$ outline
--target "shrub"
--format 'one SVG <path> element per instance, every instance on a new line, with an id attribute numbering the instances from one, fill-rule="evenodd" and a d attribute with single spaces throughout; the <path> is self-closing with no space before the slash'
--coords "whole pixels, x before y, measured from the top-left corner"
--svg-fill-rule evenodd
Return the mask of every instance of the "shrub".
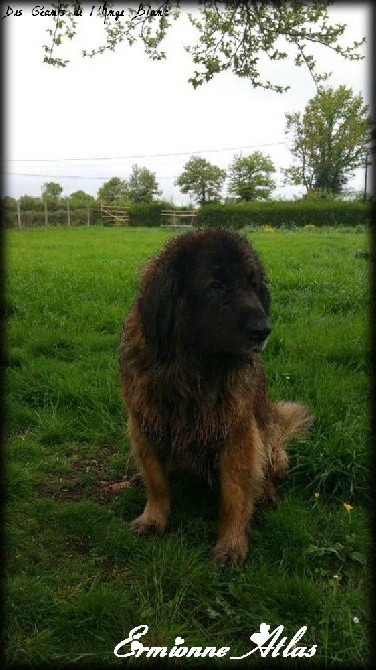
<path id="1" fill-rule="evenodd" d="M 161 210 L 173 209 L 172 203 L 163 202 L 157 201 L 159 202 L 143 203 L 133 203 L 129 205 L 128 213 L 129 215 L 129 225 L 133 227 L 156 227 L 161 225 Z"/>
<path id="2" fill-rule="evenodd" d="M 371 208 L 369 203 L 360 202 L 332 201 L 325 200 L 319 201 L 303 200 L 299 201 L 254 202 L 248 203 L 217 205 L 207 205 L 199 210 L 197 224 L 201 226 L 224 226 L 239 229 L 245 226 L 271 226 L 275 228 L 286 227 L 319 226 L 348 226 L 365 225 L 369 223 L 371 216 Z"/>

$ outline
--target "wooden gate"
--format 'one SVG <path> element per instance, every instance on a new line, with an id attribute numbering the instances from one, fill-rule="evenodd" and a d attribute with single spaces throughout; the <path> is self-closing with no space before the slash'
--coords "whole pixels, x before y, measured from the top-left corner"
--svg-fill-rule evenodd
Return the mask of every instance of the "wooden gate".
<path id="1" fill-rule="evenodd" d="M 183 227 L 193 226 L 197 217 L 197 212 L 194 210 L 179 211 L 177 210 L 162 210 L 161 213 L 162 221 L 165 216 L 166 223 L 160 225 L 164 226 Z"/>
<path id="2" fill-rule="evenodd" d="M 104 225 L 117 226 L 124 226 L 128 225 L 129 221 L 129 217 L 127 209 L 123 207 L 115 205 L 108 205 L 104 203 L 101 203 L 101 215 Z"/>

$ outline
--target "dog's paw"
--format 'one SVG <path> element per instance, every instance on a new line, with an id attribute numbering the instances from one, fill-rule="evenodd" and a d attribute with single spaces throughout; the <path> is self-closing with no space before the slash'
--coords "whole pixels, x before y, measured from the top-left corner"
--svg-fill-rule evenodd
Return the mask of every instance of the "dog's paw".
<path id="1" fill-rule="evenodd" d="M 220 565 L 239 564 L 243 563 L 248 553 L 248 543 L 247 540 L 231 545 L 218 542 L 212 551 L 211 555 L 214 562 Z"/>
<path id="2" fill-rule="evenodd" d="M 264 488 L 257 502 L 262 505 L 265 505 L 271 508 L 277 508 L 282 498 L 281 494 L 277 490 L 275 486 L 270 480 L 264 483 Z"/>
<path id="3" fill-rule="evenodd" d="M 165 527 L 166 523 L 155 519 L 150 519 L 142 515 L 132 521 L 129 525 L 131 532 L 138 536 L 150 534 L 160 534 L 164 532 Z"/>

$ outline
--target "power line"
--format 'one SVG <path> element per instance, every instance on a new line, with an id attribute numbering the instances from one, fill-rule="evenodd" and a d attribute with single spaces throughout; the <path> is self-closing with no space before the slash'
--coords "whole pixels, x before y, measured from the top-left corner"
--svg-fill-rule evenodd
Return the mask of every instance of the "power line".
<path id="1" fill-rule="evenodd" d="M 209 153 L 231 151 L 235 151 L 245 149 L 253 149 L 261 147 L 284 145 L 288 143 L 284 141 L 279 142 L 265 143 L 262 144 L 214 149 L 204 149 L 197 151 L 178 152 L 170 153 L 164 153 L 121 156 L 108 156 L 84 158 L 69 158 L 47 159 L 9 159 L 13 162 L 26 162 L 30 163 L 35 162 L 50 162 L 93 161 L 97 161 L 138 159 L 176 156 L 193 155 L 204 153 Z"/>
<path id="2" fill-rule="evenodd" d="M 73 179 L 96 180 L 109 179 L 108 175 L 104 176 L 100 176 L 92 177 L 94 176 L 74 175 L 55 175 L 46 173 L 42 174 L 36 173 L 15 173 L 5 172 L 4 174 L 8 176 L 15 177 L 36 177 L 41 178 L 39 177 L 46 178 Z"/>
<path id="3" fill-rule="evenodd" d="M 176 156 L 190 155 L 206 153 L 233 151 L 245 149 L 252 149 L 270 146 L 287 145 L 287 142 L 274 142 L 237 147 L 232 147 L 217 149 L 210 149 L 198 151 L 169 153 L 163 154 L 132 155 L 120 157 L 105 157 L 58 159 L 10 159 L 10 162 L 28 162 L 32 163 L 39 162 L 50 162 L 81 161 L 116 160 L 122 160 L 140 158 L 150 158 Z M 66 175 L 62 174 L 58 175 L 45 173 L 27 173 L 5 172 L 4 174 L 11 177 L 20 177 L 66 179 L 91 180 L 101 181 L 109 179 L 109 175 L 98 176 L 82 175 Z M 167 176 L 158 177 L 158 181 L 176 179 L 177 175 Z"/>
<path id="4" fill-rule="evenodd" d="M 45 174 L 37 173 L 17 173 L 5 172 L 4 174 L 8 176 L 15 177 L 30 177 L 64 179 L 70 179 L 93 180 L 106 180 L 110 179 L 109 175 L 101 176 L 70 175 L 56 175 L 44 173 Z M 166 176 L 158 177 L 158 181 L 165 180 L 176 179 L 178 175 L 174 175 L 172 176 Z"/>

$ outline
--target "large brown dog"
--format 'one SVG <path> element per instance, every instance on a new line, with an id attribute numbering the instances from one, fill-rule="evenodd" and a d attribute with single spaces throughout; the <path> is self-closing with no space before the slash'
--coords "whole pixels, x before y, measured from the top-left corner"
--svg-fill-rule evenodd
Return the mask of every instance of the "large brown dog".
<path id="1" fill-rule="evenodd" d="M 120 371 L 122 391 L 129 411 L 129 428 L 132 451 L 140 467 L 147 491 L 147 501 L 144 511 L 130 526 L 136 534 L 165 530 L 170 504 L 170 481 L 173 472 L 187 470 L 208 481 L 219 477 L 220 493 L 219 535 L 212 557 L 219 563 L 244 561 L 248 550 L 247 529 L 256 502 L 263 498 L 277 499 L 273 481 L 285 474 L 288 459 L 283 445 L 295 435 L 302 435 L 308 429 L 311 418 L 305 407 L 295 403 L 272 403 L 268 400 L 263 369 L 259 355 L 271 330 L 269 319 L 269 296 L 262 267 L 255 252 L 242 236 L 220 229 L 207 229 L 179 236 L 171 241 L 147 266 L 141 280 L 140 293 L 123 326 L 120 348 Z"/>

